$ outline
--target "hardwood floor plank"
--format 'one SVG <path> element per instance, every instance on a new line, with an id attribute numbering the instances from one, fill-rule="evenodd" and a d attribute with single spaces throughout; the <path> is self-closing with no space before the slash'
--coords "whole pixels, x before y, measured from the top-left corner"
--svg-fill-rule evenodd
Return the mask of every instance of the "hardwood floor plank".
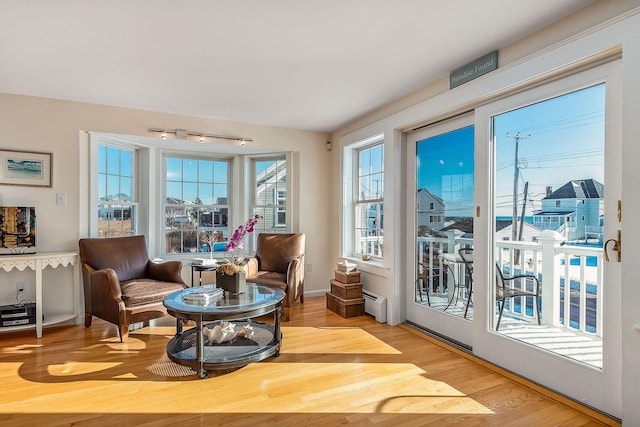
<path id="1" fill-rule="evenodd" d="M 151 326 L 131 332 L 128 343 L 119 343 L 115 326 L 95 318 L 91 329 L 80 325 L 45 329 L 42 339 L 36 339 L 33 331 L 3 334 L 0 339 L 0 380 L 4 386 L 0 392 L 0 424 L 13 426 L 58 425 L 90 426 L 111 425 L 171 426 L 176 425 L 275 426 L 328 425 L 425 426 L 460 425 L 575 426 L 616 425 L 615 420 L 593 416 L 520 383 L 487 365 L 407 328 L 379 324 L 370 316 L 345 319 L 325 309 L 325 298 L 306 298 L 305 304 L 294 306 L 291 322 L 283 322 L 283 344 L 281 356 L 226 372 L 211 372 L 208 379 L 202 380 L 190 369 L 171 363 L 166 354 L 166 344 L 175 331 L 175 320 L 169 317 L 161 319 Z"/>

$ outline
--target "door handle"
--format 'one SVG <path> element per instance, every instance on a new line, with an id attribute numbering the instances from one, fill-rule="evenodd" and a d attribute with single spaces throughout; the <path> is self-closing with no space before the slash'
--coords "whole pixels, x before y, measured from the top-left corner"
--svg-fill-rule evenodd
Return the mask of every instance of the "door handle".
<path id="1" fill-rule="evenodd" d="M 609 257 L 607 250 L 610 243 L 614 243 L 611 249 L 617 253 L 616 260 L 617 262 L 621 262 L 621 230 L 617 230 L 617 239 L 612 238 L 607 240 L 604 245 L 603 249 L 605 260 L 610 262 Z"/>

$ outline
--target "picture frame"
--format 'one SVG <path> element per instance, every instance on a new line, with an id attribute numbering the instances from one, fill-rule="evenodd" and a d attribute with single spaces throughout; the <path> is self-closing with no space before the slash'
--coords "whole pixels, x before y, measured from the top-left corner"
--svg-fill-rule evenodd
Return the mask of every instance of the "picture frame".
<path id="1" fill-rule="evenodd" d="M 0 185 L 14 185 L 27 186 L 48 187 L 52 187 L 52 153 L 21 151 L 4 149 L 0 149 Z"/>

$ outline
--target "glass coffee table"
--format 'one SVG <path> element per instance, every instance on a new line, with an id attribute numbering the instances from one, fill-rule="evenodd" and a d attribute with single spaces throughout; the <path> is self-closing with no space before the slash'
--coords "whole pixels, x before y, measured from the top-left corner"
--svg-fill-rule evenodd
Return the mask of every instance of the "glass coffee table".
<path id="1" fill-rule="evenodd" d="M 225 291 L 220 297 L 203 305 L 184 302 L 192 288 L 188 288 L 174 293 L 165 298 L 164 303 L 168 313 L 177 319 L 176 334 L 167 345 L 167 353 L 169 358 L 176 363 L 196 370 L 201 378 L 207 378 L 207 371 L 241 367 L 251 363 L 260 361 L 271 356 L 279 356 L 281 342 L 280 317 L 282 304 L 285 294 L 280 289 L 254 284 L 247 284 L 245 292 L 236 294 Z M 217 344 L 203 334 L 203 327 L 212 330 L 223 322 L 232 322 L 237 332 L 246 326 L 253 330 L 253 334 L 248 337 L 237 337 L 233 340 Z M 273 312 L 274 324 L 253 321 L 252 319 Z M 195 321 L 196 327 L 182 330 L 185 319 Z"/>

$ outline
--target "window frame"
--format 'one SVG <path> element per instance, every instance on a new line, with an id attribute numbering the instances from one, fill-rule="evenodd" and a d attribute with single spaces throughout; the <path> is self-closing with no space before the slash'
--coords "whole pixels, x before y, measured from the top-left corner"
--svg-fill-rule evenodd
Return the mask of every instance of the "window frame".
<path id="1" fill-rule="evenodd" d="M 90 166 L 89 189 L 89 236 L 98 238 L 117 237 L 111 234 L 100 235 L 100 226 L 99 220 L 101 205 L 127 207 L 131 207 L 131 228 L 127 235 L 141 234 L 142 223 L 141 216 L 145 211 L 144 202 L 140 200 L 142 177 L 142 149 L 139 145 L 130 143 L 124 144 L 114 140 L 104 135 L 89 133 Z M 128 151 L 132 154 L 131 167 L 131 193 L 129 201 L 100 201 L 99 177 L 100 173 L 100 147 L 113 148 L 122 151 Z"/>
<path id="2" fill-rule="evenodd" d="M 201 233 L 209 231 L 217 231 L 213 221 L 216 211 L 227 209 L 227 224 L 218 228 L 223 229 L 223 237 L 228 239 L 233 229 L 233 197 L 233 170 L 234 164 L 233 159 L 212 155 L 204 155 L 200 153 L 172 152 L 162 152 L 162 174 L 160 178 L 162 187 L 160 205 L 158 213 L 158 224 L 161 229 L 160 254 L 165 257 L 181 254 L 210 254 L 213 248 L 203 242 Z M 197 162 L 204 161 L 212 162 L 212 172 L 215 168 L 215 162 L 226 163 L 226 204 L 215 203 L 207 204 L 197 204 L 195 199 L 192 204 L 182 199 L 182 203 L 168 203 L 167 185 L 169 181 L 182 183 L 191 182 L 197 186 L 204 184 L 215 186 L 217 181 L 206 182 L 201 180 L 198 175 L 195 181 L 185 181 L 184 176 L 179 180 L 167 180 L 167 163 L 169 159 L 193 160 Z M 195 252 L 185 251 L 184 236 L 184 230 L 177 228 L 176 231 L 180 231 L 181 237 L 180 252 L 167 252 L 168 245 L 167 238 L 167 209 L 183 210 L 186 214 L 196 206 L 198 211 L 205 209 L 211 211 L 212 219 L 211 227 L 201 226 L 200 216 L 197 217 L 194 229 L 196 236 Z M 202 249 L 207 245 L 207 251 Z"/>
<path id="3" fill-rule="evenodd" d="M 292 199 L 292 181 L 291 176 L 292 166 L 292 159 L 290 153 L 283 152 L 264 155 L 248 156 L 249 180 L 251 187 L 249 197 L 249 211 L 252 215 L 259 214 L 264 217 L 264 210 L 273 210 L 274 214 L 272 219 L 263 218 L 259 221 L 254 232 L 246 243 L 251 251 L 255 250 L 257 235 L 262 232 L 285 233 L 290 233 L 293 228 Z M 284 186 L 280 185 L 275 185 L 270 189 L 272 196 L 272 203 L 260 202 L 258 199 L 257 185 L 258 181 L 258 162 L 276 162 L 276 172 L 280 173 L 279 161 L 284 167 Z M 284 210 L 285 214 L 285 219 L 284 223 L 279 221 L 279 213 Z M 282 191 L 285 193 L 284 204 L 280 203 L 281 198 L 278 193 Z M 276 183 L 278 181 L 277 174 L 276 175 Z"/>
<path id="4" fill-rule="evenodd" d="M 353 182 L 351 217 L 352 215 L 352 228 L 350 233 L 352 237 L 351 247 L 353 256 L 357 257 L 368 256 L 381 261 L 383 258 L 384 236 L 384 175 L 385 171 L 384 166 L 384 138 L 382 134 L 355 145 L 353 148 L 353 173 L 351 174 Z M 373 172 L 372 170 L 365 174 L 361 173 L 360 162 L 360 155 L 365 151 L 370 151 L 378 147 L 381 147 L 380 171 Z M 361 197 L 361 178 L 366 176 L 370 177 L 375 174 L 379 174 L 381 179 L 379 181 L 382 187 L 380 191 L 376 190 L 376 197 L 372 197 L 367 198 Z M 367 206 L 366 210 L 367 220 L 370 218 L 368 213 L 372 205 L 376 206 L 374 223 L 374 227 L 359 227 L 359 223 L 358 218 L 363 206 Z M 359 243 L 362 230 L 366 230 L 367 235 L 378 236 L 380 241 L 383 241 L 379 245 L 371 244 L 371 251 L 368 243 L 364 251 Z M 370 197 L 373 193 L 370 188 Z M 372 230 L 373 234 L 369 234 Z"/>

